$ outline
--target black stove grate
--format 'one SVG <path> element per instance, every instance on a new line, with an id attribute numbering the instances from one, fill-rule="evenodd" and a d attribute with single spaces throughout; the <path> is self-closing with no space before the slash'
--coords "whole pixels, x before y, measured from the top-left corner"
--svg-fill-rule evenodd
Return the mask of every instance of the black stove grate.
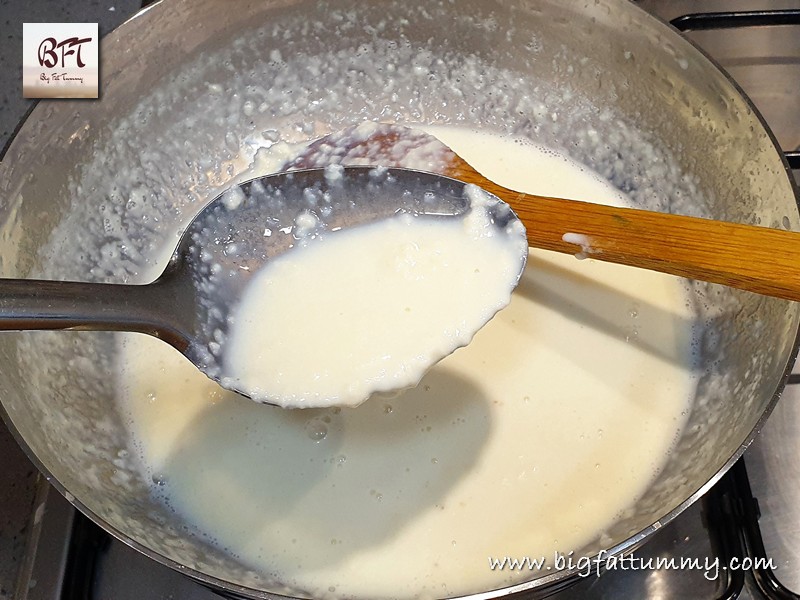
<path id="1" fill-rule="evenodd" d="M 723 564 L 730 564 L 731 559 L 736 557 L 741 565 L 745 561 L 754 566 L 750 570 L 754 586 L 766 600 L 800 600 L 800 596 L 785 587 L 777 578 L 773 570 L 767 566 L 768 558 L 759 525 L 760 511 L 757 499 L 753 497 L 746 467 L 746 461 L 742 457 L 703 499 L 709 527 L 709 534 L 718 551 Z M 718 600 L 735 600 L 742 592 L 745 582 L 745 570 L 727 570 L 728 585 Z"/>
<path id="2" fill-rule="evenodd" d="M 671 20 L 671 24 L 682 32 L 715 29 L 728 29 L 741 27 L 758 26 L 800 25 L 800 10 L 788 9 L 786 10 L 747 11 L 693 13 L 680 16 Z"/>

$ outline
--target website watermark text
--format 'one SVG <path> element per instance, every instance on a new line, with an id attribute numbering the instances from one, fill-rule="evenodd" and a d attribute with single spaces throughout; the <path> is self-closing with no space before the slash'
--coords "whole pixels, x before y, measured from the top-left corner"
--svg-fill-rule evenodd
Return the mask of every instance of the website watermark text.
<path id="1" fill-rule="evenodd" d="M 606 551 L 602 551 L 594 557 L 576 556 L 571 552 L 566 554 L 556 553 L 549 559 L 545 557 L 518 556 L 488 557 L 489 568 L 494 571 L 541 571 L 545 572 L 574 571 L 581 577 L 600 576 L 606 571 L 655 571 L 664 570 L 701 571 L 707 580 L 716 581 L 724 571 L 748 571 L 752 569 L 777 569 L 772 558 L 750 557 L 732 557 L 727 563 L 718 557 L 640 557 L 633 554 L 622 556 L 609 555 Z"/>

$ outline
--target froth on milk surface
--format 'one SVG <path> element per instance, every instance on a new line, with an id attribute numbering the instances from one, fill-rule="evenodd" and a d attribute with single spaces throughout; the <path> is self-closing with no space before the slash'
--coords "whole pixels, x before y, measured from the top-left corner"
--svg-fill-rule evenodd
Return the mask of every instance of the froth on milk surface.
<path id="1" fill-rule="evenodd" d="M 256 570 L 312 596 L 374 599 L 442 597 L 493 589 L 532 575 L 489 570 L 488 556 L 553 556 L 554 551 L 576 552 L 603 533 L 652 481 L 684 424 L 694 384 L 689 362 L 693 323 L 682 282 L 665 275 L 533 250 L 510 305 L 480 330 L 471 343 L 437 364 L 416 387 L 395 395 L 375 395 L 359 407 L 291 410 L 260 405 L 221 390 L 165 344 L 141 335 L 121 335 L 119 389 L 155 491 L 188 521 Z M 625 197 L 589 172 L 554 152 L 483 133 L 443 126 L 429 130 L 490 177 L 507 186 L 541 194 L 621 204 Z"/>

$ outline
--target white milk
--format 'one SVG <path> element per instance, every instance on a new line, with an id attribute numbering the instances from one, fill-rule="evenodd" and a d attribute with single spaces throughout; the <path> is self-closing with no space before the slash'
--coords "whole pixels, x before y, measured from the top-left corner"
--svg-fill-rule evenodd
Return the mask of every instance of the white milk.
<path id="1" fill-rule="evenodd" d="M 508 304 L 525 262 L 528 247 L 524 226 L 515 219 L 502 229 L 492 221 L 492 206 L 498 202 L 474 185 L 464 189 L 470 208 L 464 215 L 449 217 L 403 214 L 366 225 L 312 236 L 262 267 L 248 282 L 239 305 L 231 309 L 229 336 L 222 349 L 224 363 L 222 383 L 226 388 L 242 391 L 253 399 L 291 408 L 357 406 L 373 393 L 404 389 L 416 385 L 433 364 L 470 342 L 476 331 Z"/>
<path id="2" fill-rule="evenodd" d="M 255 570 L 319 597 L 396 598 L 439 597 L 495 588 L 531 574 L 490 571 L 488 556 L 553 556 L 554 551 L 575 551 L 599 536 L 640 495 L 659 470 L 684 422 L 694 383 L 689 366 L 692 323 L 682 282 L 670 276 L 535 250 L 510 304 L 477 333 L 472 343 L 436 364 L 417 387 L 392 397 L 375 396 L 357 408 L 289 410 L 260 405 L 221 390 L 167 345 L 145 336 L 127 336 L 119 364 L 128 364 L 119 376 L 131 422 L 158 491 L 178 513 Z M 504 185 L 550 195 L 622 203 L 622 194 L 557 154 L 496 137 L 455 128 L 430 129 L 480 170 Z"/>

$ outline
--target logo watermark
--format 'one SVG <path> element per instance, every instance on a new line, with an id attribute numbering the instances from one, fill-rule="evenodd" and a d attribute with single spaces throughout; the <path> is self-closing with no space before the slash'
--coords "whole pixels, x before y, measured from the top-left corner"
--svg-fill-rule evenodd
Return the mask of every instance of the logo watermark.
<path id="1" fill-rule="evenodd" d="M 701 571 L 706 580 L 715 581 L 726 571 L 748 571 L 754 568 L 765 568 L 774 570 L 778 567 L 771 558 L 747 557 L 732 557 L 728 562 L 724 562 L 718 557 L 639 557 L 634 554 L 623 556 L 611 556 L 606 551 L 602 551 L 595 557 L 577 556 L 572 552 L 565 554 L 556 552 L 550 561 L 545 556 L 535 557 L 526 556 L 518 557 L 488 557 L 489 568 L 494 571 L 539 571 L 543 572 L 574 571 L 579 577 L 600 576 L 606 571 L 657 571 L 662 570 Z"/>
<path id="2" fill-rule="evenodd" d="M 97 98 L 99 94 L 98 81 L 98 59 L 99 35 L 97 23 L 23 23 L 23 97 L 28 98 Z"/>

